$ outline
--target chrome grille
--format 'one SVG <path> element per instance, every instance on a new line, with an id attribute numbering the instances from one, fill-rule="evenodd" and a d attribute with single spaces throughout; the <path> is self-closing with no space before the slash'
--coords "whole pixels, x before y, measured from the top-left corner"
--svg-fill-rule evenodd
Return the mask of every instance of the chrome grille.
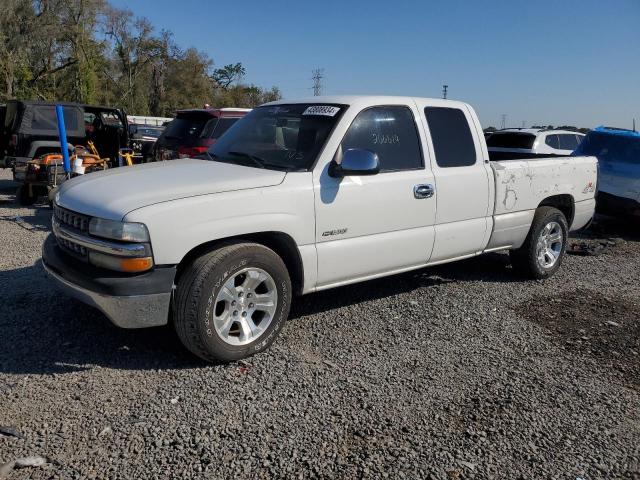
<path id="1" fill-rule="evenodd" d="M 54 221 L 57 221 L 60 225 L 71 228 L 83 233 L 88 233 L 90 217 L 65 209 L 54 204 Z M 88 254 L 87 248 L 69 240 L 56 235 L 56 240 L 59 246 L 66 252 L 85 261 L 87 260 Z"/>
<path id="2" fill-rule="evenodd" d="M 82 232 L 88 232 L 89 226 L 90 217 L 85 215 L 80 214 L 63 208 L 56 205 L 54 205 L 54 215 L 57 220 L 63 225 L 73 228 Z"/>
<path id="3" fill-rule="evenodd" d="M 62 238 L 56 237 L 56 240 L 59 246 L 65 250 L 75 255 L 83 258 L 87 258 L 87 249 L 83 246 L 79 245 L 75 243 Z"/>

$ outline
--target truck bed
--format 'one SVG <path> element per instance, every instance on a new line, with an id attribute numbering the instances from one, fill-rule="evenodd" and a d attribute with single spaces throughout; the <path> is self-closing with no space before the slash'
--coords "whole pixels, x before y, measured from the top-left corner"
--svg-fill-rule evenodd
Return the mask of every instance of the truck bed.
<path id="1" fill-rule="evenodd" d="M 519 248 L 525 241 L 538 206 L 554 198 L 567 206 L 566 213 L 570 231 L 585 227 L 590 221 L 594 213 L 598 165 L 596 157 L 546 157 L 542 158 L 496 161 L 491 163 L 495 176 L 495 190 L 493 228 L 490 240 L 485 251 L 491 251 L 509 248 Z"/>
<path id="2" fill-rule="evenodd" d="M 570 195 L 576 203 L 595 199 L 598 163 L 596 157 L 546 157 L 544 158 L 509 160 L 490 162 L 495 173 L 495 215 L 535 209 L 545 198 L 555 195 Z"/>

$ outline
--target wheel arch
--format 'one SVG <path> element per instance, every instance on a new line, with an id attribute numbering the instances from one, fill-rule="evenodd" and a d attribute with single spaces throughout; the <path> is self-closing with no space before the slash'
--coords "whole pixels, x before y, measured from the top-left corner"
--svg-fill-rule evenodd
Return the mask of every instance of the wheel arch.
<path id="1" fill-rule="evenodd" d="M 537 207 L 538 208 L 546 206 L 556 208 L 562 212 L 567 220 L 568 226 L 570 228 L 573 222 L 575 213 L 575 201 L 572 195 L 568 194 L 561 194 L 557 195 L 546 197 Z"/>
<path id="2" fill-rule="evenodd" d="M 285 264 L 289 273 L 294 293 L 298 295 L 302 293 L 304 285 L 304 267 L 301 254 L 295 241 L 291 236 L 283 232 L 275 231 L 266 231 L 221 238 L 206 242 L 191 249 L 182 259 L 177 267 L 175 283 L 177 283 L 186 266 L 192 263 L 194 259 L 205 253 L 226 245 L 245 242 L 251 242 L 263 245 L 278 254 Z"/>

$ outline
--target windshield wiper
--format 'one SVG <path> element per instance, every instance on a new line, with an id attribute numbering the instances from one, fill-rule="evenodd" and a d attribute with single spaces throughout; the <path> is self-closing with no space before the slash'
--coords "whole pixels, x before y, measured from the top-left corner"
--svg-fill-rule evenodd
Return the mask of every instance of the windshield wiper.
<path id="1" fill-rule="evenodd" d="M 228 154 L 231 155 L 247 158 L 253 161 L 255 165 L 256 165 L 260 168 L 265 169 L 267 164 L 264 160 L 257 156 L 250 154 L 246 152 L 234 151 L 229 151 Z"/>

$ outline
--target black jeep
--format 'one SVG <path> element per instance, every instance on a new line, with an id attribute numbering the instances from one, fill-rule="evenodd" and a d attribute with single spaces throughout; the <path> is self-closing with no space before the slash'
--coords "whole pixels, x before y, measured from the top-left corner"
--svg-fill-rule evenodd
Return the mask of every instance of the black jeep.
<path id="1" fill-rule="evenodd" d="M 3 166 L 13 168 L 14 181 L 26 182 L 31 161 L 50 153 L 61 153 L 55 107 L 56 103 L 11 100 L 7 102 L 4 117 L 3 129 L 0 135 L 0 152 L 6 152 Z M 118 166 L 120 148 L 129 148 L 129 133 L 126 114 L 121 110 L 113 108 L 62 102 L 68 143 L 70 152 L 78 145 L 85 146 L 91 141 L 102 158 L 108 158 L 110 166 Z M 34 182 L 29 181 L 29 197 L 46 194 L 46 189 Z"/>

